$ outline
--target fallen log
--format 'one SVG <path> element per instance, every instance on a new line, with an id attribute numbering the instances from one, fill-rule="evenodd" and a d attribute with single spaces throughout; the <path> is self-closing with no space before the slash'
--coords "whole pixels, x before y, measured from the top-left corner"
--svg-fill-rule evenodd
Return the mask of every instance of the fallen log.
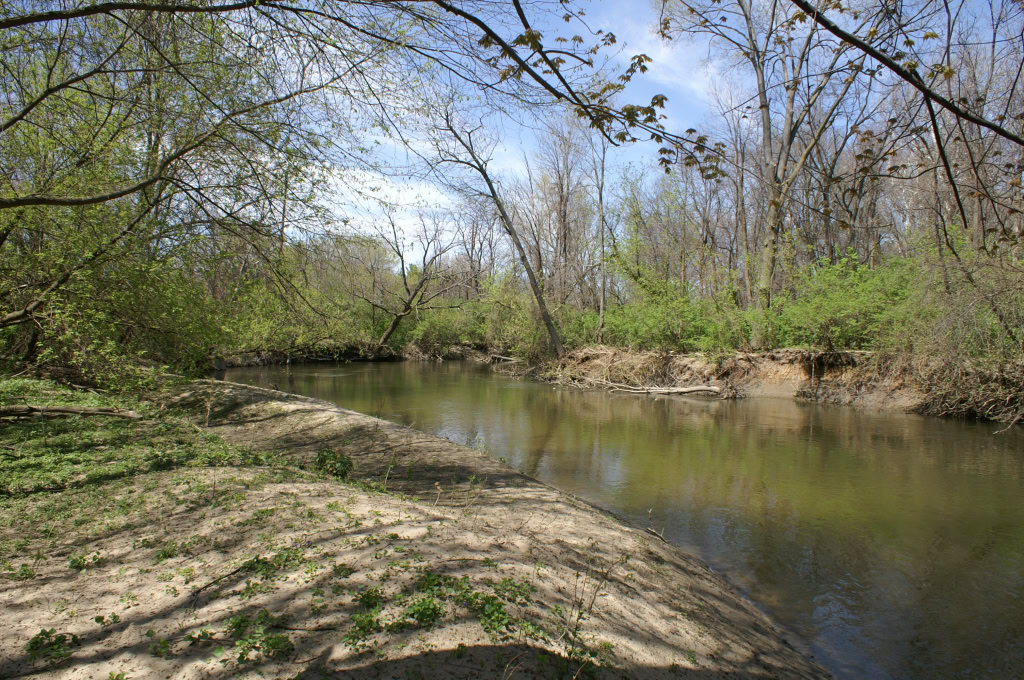
<path id="1" fill-rule="evenodd" d="M 514 363 L 519 362 L 522 360 L 513 357 L 509 357 L 495 354 L 491 354 L 489 358 L 491 363 L 494 363 L 498 361 Z"/>
<path id="2" fill-rule="evenodd" d="M 693 394 L 697 393 L 716 394 L 721 394 L 721 388 L 713 386 L 692 386 L 690 387 L 656 388 L 649 388 L 615 387 L 610 391 L 633 393 L 656 394 Z"/>
<path id="3" fill-rule="evenodd" d="M 612 391 L 639 394 L 693 394 L 697 393 L 714 394 L 721 394 L 721 388 L 714 386 L 665 387 L 650 387 L 634 386 L 611 382 L 611 381 L 588 378 L 586 380 L 590 383 L 602 386 L 607 387 Z"/>
<path id="4" fill-rule="evenodd" d="M 141 419 L 141 415 L 131 410 L 109 407 L 37 406 L 33 405 L 11 405 L 7 406 L 0 406 L 0 417 L 12 417 L 16 418 L 33 417 L 65 417 L 74 415 L 87 416 L 103 416 L 124 418 L 136 420 Z"/>

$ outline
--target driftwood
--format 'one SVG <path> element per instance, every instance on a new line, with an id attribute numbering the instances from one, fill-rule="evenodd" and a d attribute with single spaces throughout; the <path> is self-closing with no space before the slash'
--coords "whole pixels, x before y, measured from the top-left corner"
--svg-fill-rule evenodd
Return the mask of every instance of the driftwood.
<path id="1" fill-rule="evenodd" d="M 494 363 L 498 361 L 512 363 L 519 362 L 522 360 L 513 357 L 509 357 L 495 354 L 491 354 L 489 358 L 491 363 Z"/>
<path id="2" fill-rule="evenodd" d="M 645 387 L 633 386 L 611 382 L 611 381 L 586 378 L 586 382 L 610 388 L 610 391 L 622 392 L 640 394 L 694 394 L 698 393 L 711 394 L 721 394 L 721 388 L 714 386 L 667 387 Z"/>
<path id="3" fill-rule="evenodd" d="M 0 406 L 0 417 L 65 417 L 74 415 L 87 416 L 105 416 L 131 419 L 136 420 L 141 419 L 141 415 L 131 410 L 108 407 L 37 406 L 31 405 L 12 405 L 10 406 Z"/>

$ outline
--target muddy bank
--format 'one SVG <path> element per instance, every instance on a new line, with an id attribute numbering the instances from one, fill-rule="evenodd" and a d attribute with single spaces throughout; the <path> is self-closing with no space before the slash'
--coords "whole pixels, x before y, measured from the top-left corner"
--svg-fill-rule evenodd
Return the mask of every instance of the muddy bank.
<path id="1" fill-rule="evenodd" d="M 53 554 L 35 564 L 35 579 L 0 581 L 0 606 L 12 615 L 0 639 L 0 676 L 37 672 L 43 677 L 92 678 L 124 673 L 126 677 L 212 678 L 253 671 L 264 677 L 525 677 L 698 677 L 808 678 L 828 675 L 792 647 L 766 616 L 692 555 L 521 474 L 478 451 L 312 399 L 228 383 L 200 381 L 160 398 L 162 407 L 191 414 L 194 423 L 228 441 L 277 452 L 292 473 L 257 469 L 189 469 L 139 476 L 124 485 L 95 491 L 102 514 L 59 536 Z M 355 484 L 316 478 L 301 468 L 326 452 L 347 454 Z M 32 658 L 25 644 L 50 629 L 67 637 L 65 658 Z M 69 508 L 81 490 L 65 492 Z M 69 569 L 69 555 L 85 563 Z"/>
<path id="2" fill-rule="evenodd" d="M 542 379 L 585 387 L 657 389 L 708 386 L 718 389 L 717 396 L 729 398 L 758 397 L 787 397 L 878 410 L 885 409 L 906 412 L 925 412 L 930 402 L 928 392 L 917 384 L 906 370 L 896 370 L 868 352 L 815 353 L 795 349 L 755 353 L 739 353 L 715 360 L 699 355 L 682 355 L 653 352 L 641 352 L 598 346 L 579 349 L 569 353 L 564 359 L 541 368 L 536 374 Z"/>

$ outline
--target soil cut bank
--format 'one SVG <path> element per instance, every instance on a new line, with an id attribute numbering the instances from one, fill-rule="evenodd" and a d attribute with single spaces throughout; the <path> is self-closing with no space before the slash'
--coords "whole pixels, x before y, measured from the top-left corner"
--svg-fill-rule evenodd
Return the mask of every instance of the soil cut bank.
<path id="1" fill-rule="evenodd" d="M 763 613 L 695 557 L 499 463 L 481 452 L 313 399 L 229 383 L 199 381 L 159 398 L 168 409 L 185 409 L 197 423 L 227 441 L 276 452 L 293 466 L 290 475 L 259 468 L 185 468 L 141 475 L 109 491 L 110 517 L 57 537 L 53 554 L 34 563 L 34 578 L 0 580 L 0 607 L 8 614 L 0 642 L 0 678 L 38 672 L 44 678 L 213 678 L 251 671 L 263 677 L 426 678 L 718 677 L 815 678 L 829 675 L 792 647 Z M 350 484 L 316 478 L 297 469 L 329 454 L 346 453 L 353 465 Z"/>
<path id="2" fill-rule="evenodd" d="M 707 385 L 726 397 L 787 397 L 867 409 L 925 413 L 932 407 L 931 397 L 909 374 L 905 368 L 897 369 L 880 363 L 871 352 L 852 352 L 815 353 L 794 349 L 752 353 L 736 353 L 716 361 L 699 355 L 636 351 L 600 346 L 594 346 L 573 351 L 560 361 L 546 365 L 538 371 L 539 377 L 556 383 L 628 391 L 644 391 L 672 393 L 672 390 Z"/>

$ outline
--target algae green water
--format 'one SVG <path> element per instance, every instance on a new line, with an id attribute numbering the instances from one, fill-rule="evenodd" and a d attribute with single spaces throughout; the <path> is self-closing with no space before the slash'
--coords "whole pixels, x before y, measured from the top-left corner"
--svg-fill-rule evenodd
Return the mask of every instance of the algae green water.
<path id="1" fill-rule="evenodd" d="M 696 552 L 798 636 L 814 656 L 840 678 L 1024 678 L 1024 434 L 1019 430 L 993 436 L 999 425 L 960 423 L 900 414 L 876 414 L 770 398 L 730 402 L 579 391 L 504 377 L 474 364 L 402 362 L 229 370 L 227 379 L 312 396 L 477 447 L 542 480 L 664 534 L 667 540 Z"/>

